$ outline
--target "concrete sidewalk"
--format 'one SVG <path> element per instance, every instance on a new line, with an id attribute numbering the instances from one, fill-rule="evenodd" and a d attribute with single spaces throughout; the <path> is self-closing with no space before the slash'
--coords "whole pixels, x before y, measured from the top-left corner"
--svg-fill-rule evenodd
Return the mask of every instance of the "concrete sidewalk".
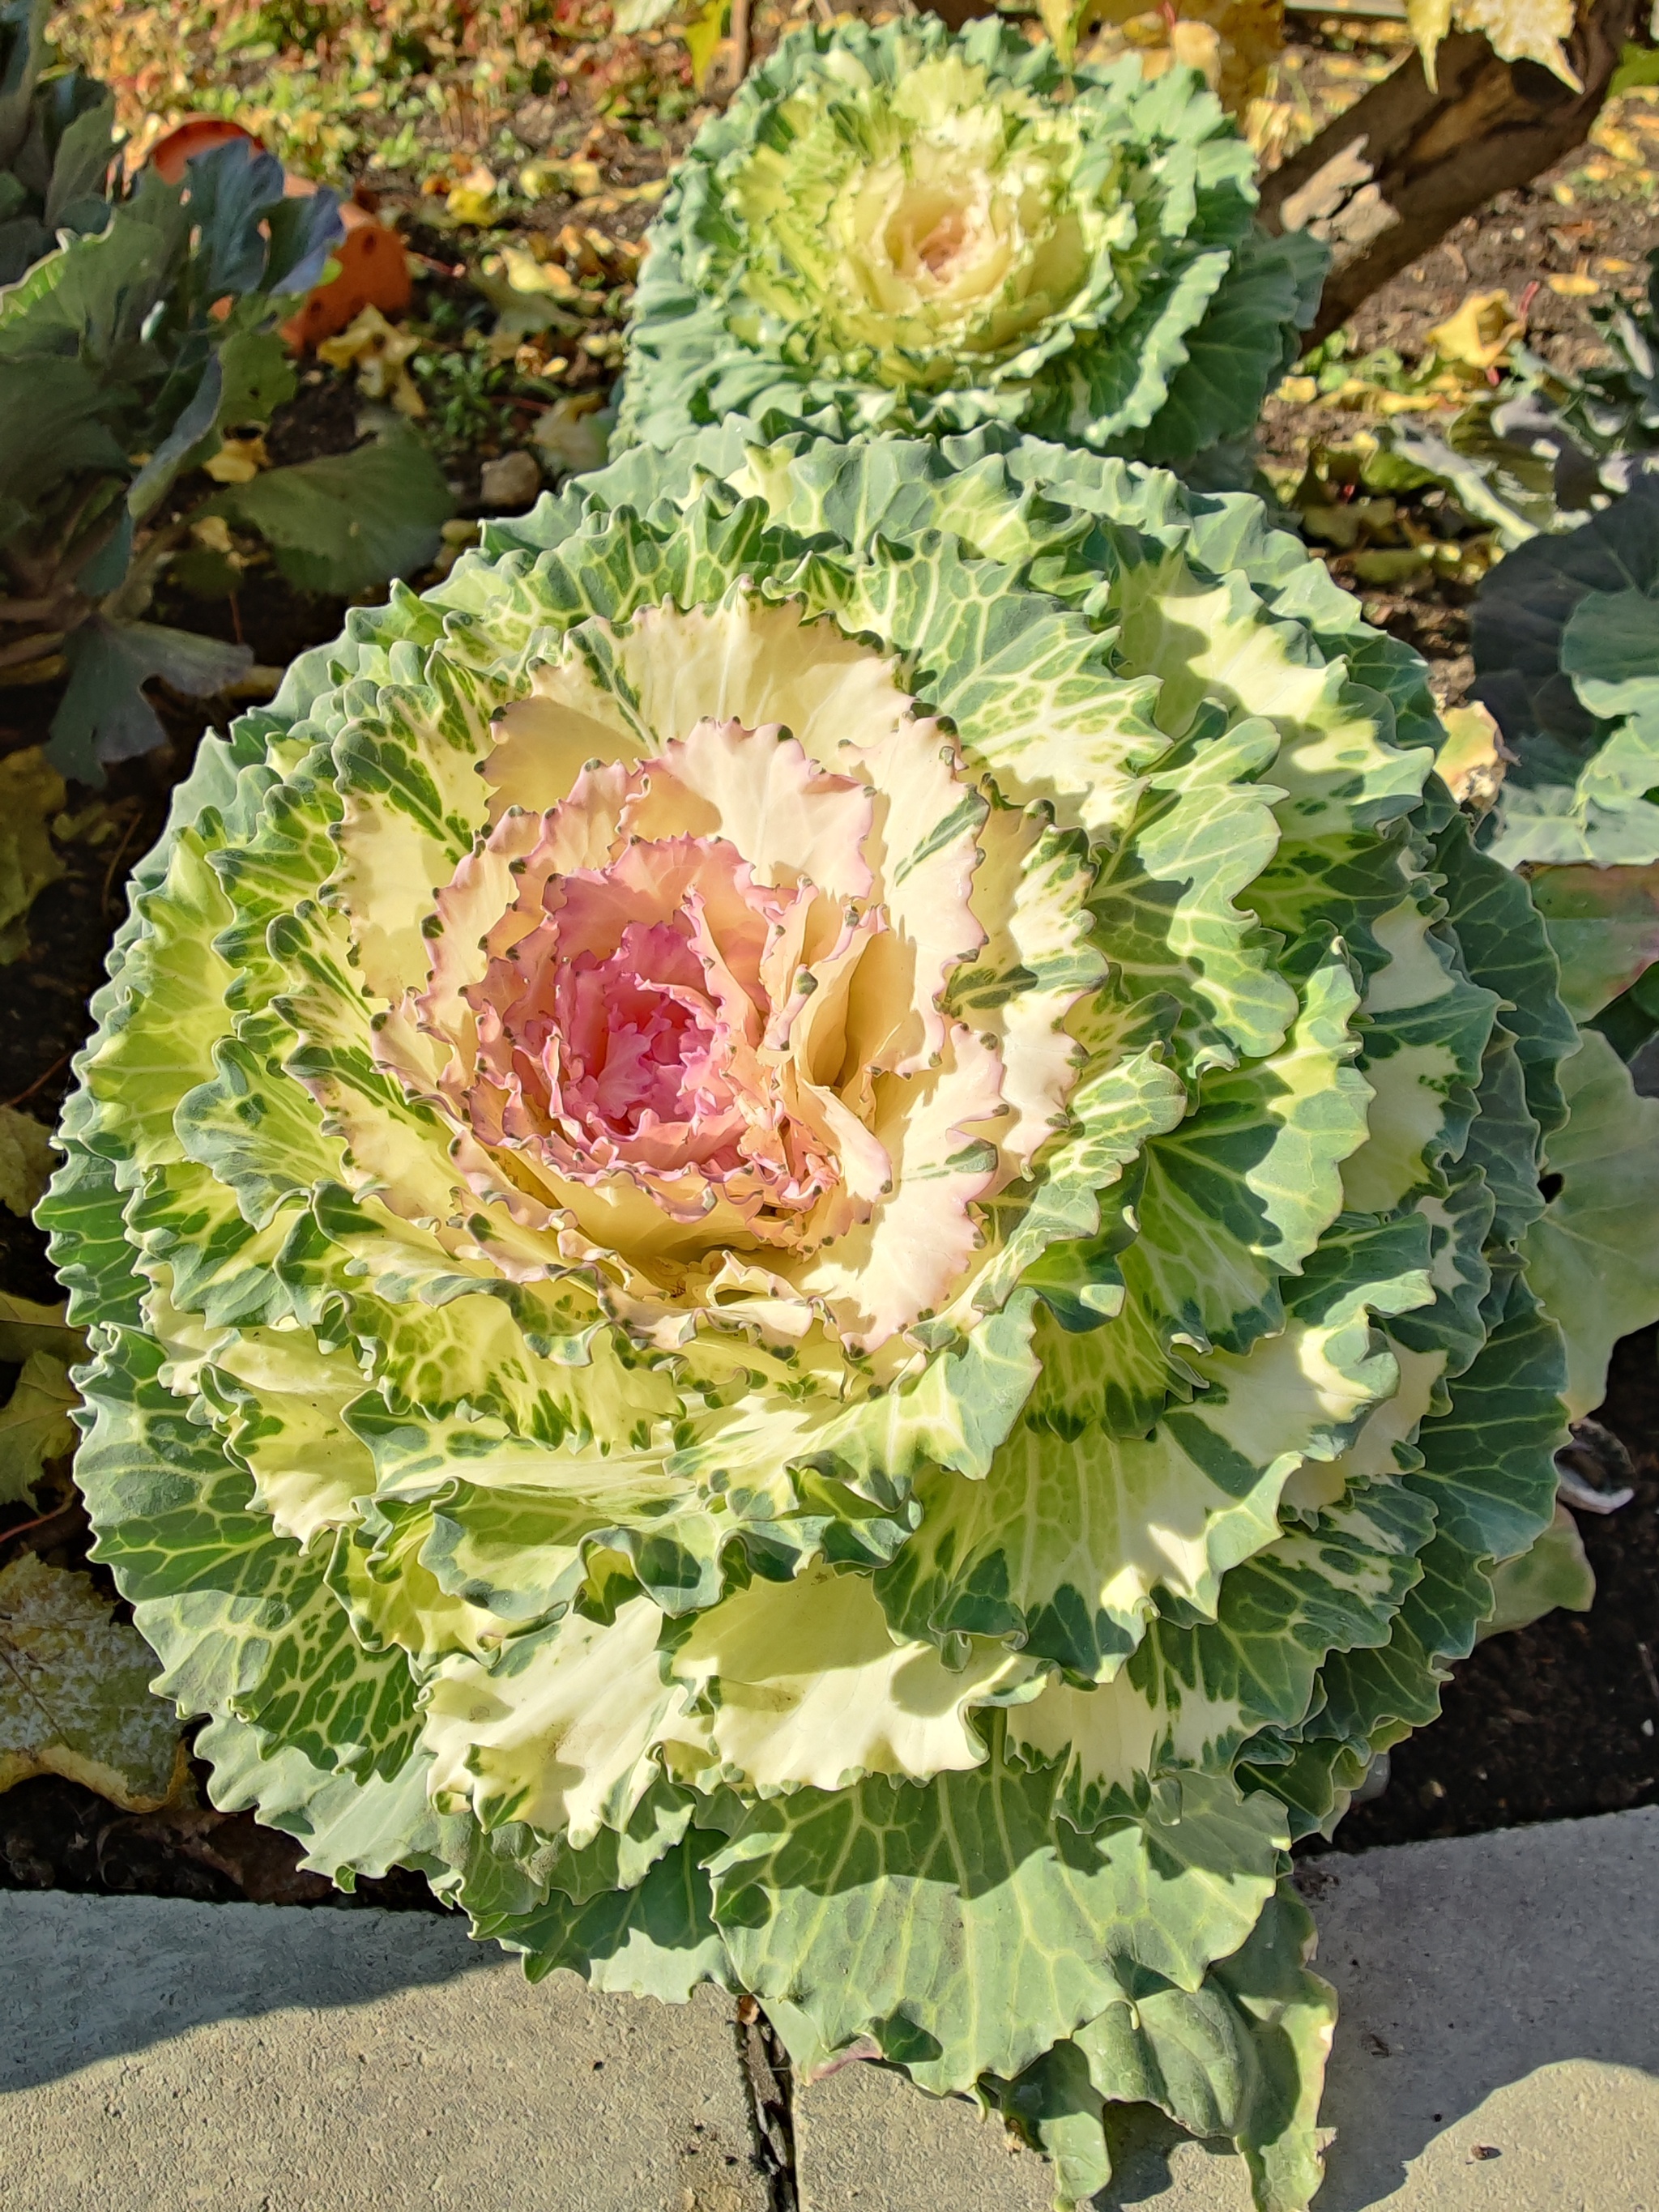
<path id="1" fill-rule="evenodd" d="M 688 2008 L 594 1996 L 568 1974 L 530 1988 L 514 1963 L 436 1917 L 0 1893 L 0 2199 L 8 2212 L 147 2212 L 165 2203 L 243 2212 L 391 2212 L 465 2205 L 470 2212 L 772 2212 L 782 2201 L 763 2172 L 730 2002 L 707 1990 Z M 1309 1863 L 1302 1879 L 1322 1929 L 1321 1966 L 1343 1994 L 1325 2116 L 1339 2132 L 1316 2212 L 1659 2212 L 1659 1809 Z M 796 2098 L 796 2175 L 802 2212 L 1047 2212 L 1047 2170 L 963 2103 L 927 2100 L 896 2077 L 855 2064 Z M 1100 2212 L 1249 2212 L 1239 2161 L 1173 2136 L 1151 2115 Z"/>

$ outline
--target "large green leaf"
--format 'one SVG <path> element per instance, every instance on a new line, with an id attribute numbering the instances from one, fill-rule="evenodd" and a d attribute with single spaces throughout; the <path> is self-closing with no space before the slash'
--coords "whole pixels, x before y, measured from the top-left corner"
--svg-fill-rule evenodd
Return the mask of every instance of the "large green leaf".
<path id="1" fill-rule="evenodd" d="M 1593 1412 L 1604 1396 L 1608 1361 L 1616 1341 L 1659 1319 L 1659 1242 L 1654 1236 L 1655 1209 L 1659 1206 L 1659 1102 L 1636 1095 L 1627 1070 L 1607 1041 L 1595 1030 L 1585 1030 L 1577 1053 L 1560 1068 L 1568 1109 L 1567 1122 L 1547 1140 L 1546 1166 L 1559 1185 L 1524 1242 L 1530 1281 L 1567 1340 L 1566 1404 L 1575 1419 Z"/>
<path id="2" fill-rule="evenodd" d="M 426 566 L 438 550 L 440 526 L 453 511 L 453 495 L 425 447 L 413 432 L 388 434 L 344 455 L 325 457 L 269 471 L 217 495 L 204 511 L 222 514 L 259 532 L 269 542 L 283 572 L 306 588 L 347 598 Z"/>
<path id="3" fill-rule="evenodd" d="M 984 2071 L 1012 2075 L 1151 1973 L 1195 1990 L 1212 1960 L 1237 1948 L 1270 1896 L 1283 1833 L 1278 1806 L 1263 1796 L 1244 1798 L 1221 1778 L 1185 1778 L 1150 1810 L 1085 1838 L 1051 1818 L 1054 1772 L 1006 1766 L 994 1751 L 986 1767 L 927 1784 L 868 1781 L 841 1793 L 805 1791 L 756 1807 L 709 1863 L 714 1915 L 741 1982 L 763 1998 L 799 2066 L 815 2067 L 863 2036 L 934 2091 L 969 2089 Z"/>
<path id="4" fill-rule="evenodd" d="M 1284 1879 L 1239 1952 L 1212 1967 L 1198 1990 L 1143 1984 L 1133 2002 L 1120 2000 L 1014 2081 L 991 2085 L 995 2102 L 1019 2132 L 1054 2160 L 1059 2203 L 1082 2205 L 1109 2184 L 1119 2124 L 1114 2104 L 1154 2104 L 1196 2136 L 1231 2138 L 1244 2156 L 1264 2212 L 1296 2212 L 1319 2187 L 1322 2174 L 1317 2122 L 1318 2091 L 1335 2015 L 1335 1994 L 1307 1965 L 1314 1947 L 1313 1922 L 1288 1881 Z"/>

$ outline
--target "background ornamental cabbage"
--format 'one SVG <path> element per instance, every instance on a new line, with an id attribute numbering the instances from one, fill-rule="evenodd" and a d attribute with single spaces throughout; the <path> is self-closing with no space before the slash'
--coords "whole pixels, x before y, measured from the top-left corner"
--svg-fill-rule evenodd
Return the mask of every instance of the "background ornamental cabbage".
<path id="1" fill-rule="evenodd" d="M 926 14 L 871 30 L 859 22 L 787 35 L 696 141 L 672 180 L 640 279 L 617 441 L 671 447 L 693 427 L 738 414 L 805 418 L 836 437 L 874 428 L 941 434 L 999 420 L 1050 439 L 1181 466 L 1208 453 L 1208 477 L 1249 472 L 1237 448 L 1252 436 L 1263 398 L 1291 362 L 1319 299 L 1326 249 L 1302 233 L 1271 239 L 1255 224 L 1252 154 L 1195 72 L 1179 68 L 1146 83 L 1133 55 L 1107 70 L 1064 69 L 1051 49 L 986 18 L 957 39 Z"/>
<path id="2" fill-rule="evenodd" d="M 93 1351 L 79 1470 L 100 1543 L 229 1807 L 254 1805 L 337 1881 L 412 1865 L 539 1973 L 568 1964 L 603 1987 L 683 1999 L 701 1978 L 756 1992 L 803 2068 L 854 2049 L 1000 2107 L 1054 2155 L 1066 2201 L 1105 2182 L 1115 2105 L 1141 2099 L 1243 2147 L 1262 2208 L 1303 2207 L 1319 2179 L 1314 2119 L 1334 2008 L 1287 1868 L 1291 1839 L 1335 1821 L 1374 1753 L 1424 1721 L 1493 1603 L 1492 1577 L 1551 1525 L 1569 1348 L 1582 1388 L 1629 1315 L 1543 1310 L 1532 1255 L 1594 1236 L 1593 1173 L 1540 1196 L 1583 1054 L 1526 883 L 1479 852 L 1432 770 L 1438 732 L 1423 674 L 1249 498 L 1186 495 L 1169 476 L 986 430 L 950 441 L 761 440 L 732 423 L 665 458 L 642 449 L 487 538 L 434 592 L 366 611 L 203 756 L 137 882 L 42 1215 Z"/>

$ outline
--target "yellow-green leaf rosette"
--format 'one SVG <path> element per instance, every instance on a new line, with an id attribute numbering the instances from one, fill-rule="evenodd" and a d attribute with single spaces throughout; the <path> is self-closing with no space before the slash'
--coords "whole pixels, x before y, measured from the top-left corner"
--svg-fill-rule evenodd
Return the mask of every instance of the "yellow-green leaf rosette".
<path id="1" fill-rule="evenodd" d="M 638 442 L 668 450 L 693 428 L 738 415 L 806 420 L 831 435 L 876 429 L 940 436 L 995 422 L 1081 447 L 1217 473 L 1239 471 L 1265 396 L 1294 359 L 1324 279 L 1326 249 L 1303 234 L 1270 239 L 1256 222 L 1251 151 L 1196 73 L 1180 68 L 1147 83 L 1133 56 L 1109 69 L 1063 68 L 1054 50 L 990 19 L 956 37 L 926 13 L 872 29 L 856 21 L 788 33 L 687 149 L 653 225 L 636 295 L 615 448 Z"/>
<path id="2" fill-rule="evenodd" d="M 295 665 L 271 708 L 209 740 L 135 886 L 42 1213 L 92 1358 L 80 1470 L 100 1543 L 228 1805 L 254 1805 L 338 1881 L 412 1865 L 531 1964 L 678 1998 L 703 1978 L 759 1996 L 803 2067 L 876 2051 L 934 2092 L 978 2090 L 1060 2154 L 1071 2194 L 1104 2180 L 1115 2102 L 1148 2097 L 1248 2153 L 1264 2208 L 1306 2202 L 1331 1996 L 1304 1966 L 1311 1929 L 1285 1880 L 1291 1838 L 1335 1820 L 1374 1751 L 1433 1714 L 1440 1678 L 1492 1605 L 1490 1574 L 1550 1522 L 1565 1361 L 1522 1260 L 1573 1030 L 1525 884 L 1477 854 L 1431 769 L 1438 729 L 1415 657 L 1377 633 L 1249 498 L 1189 498 L 1169 477 L 989 431 L 954 441 L 779 442 L 736 424 L 590 477 Z"/>

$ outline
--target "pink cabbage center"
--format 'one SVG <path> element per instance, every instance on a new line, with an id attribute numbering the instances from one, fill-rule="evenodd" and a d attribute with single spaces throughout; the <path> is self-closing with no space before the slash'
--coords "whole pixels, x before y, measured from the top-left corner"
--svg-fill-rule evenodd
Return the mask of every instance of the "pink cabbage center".
<path id="1" fill-rule="evenodd" d="M 872 821 L 871 793 L 861 783 L 819 773 L 794 741 L 777 731 L 702 723 L 687 740 L 632 769 L 589 769 L 565 801 L 540 816 L 504 816 L 477 860 L 464 862 L 440 912 L 467 900 L 480 862 L 509 855 L 520 896 L 485 934 L 486 972 L 459 993 L 474 1018 L 476 1048 L 456 1052 L 441 1082 L 451 1109 L 479 1140 L 567 1182 L 599 1186 L 620 1176 L 639 1185 L 674 1219 L 769 1244 L 808 1249 L 868 1215 L 891 1183 L 891 1162 L 848 1097 L 848 1018 L 865 949 L 887 926 L 860 850 Z M 769 831 L 764 872 L 723 833 L 650 835 L 709 811 L 697 782 L 736 766 L 769 778 L 779 812 L 796 826 L 798 846 L 842 887 L 834 896 L 782 859 Z M 416 1003 L 423 1029 L 447 1029 L 435 987 Z M 568 866 L 577 853 L 600 865 Z"/>

